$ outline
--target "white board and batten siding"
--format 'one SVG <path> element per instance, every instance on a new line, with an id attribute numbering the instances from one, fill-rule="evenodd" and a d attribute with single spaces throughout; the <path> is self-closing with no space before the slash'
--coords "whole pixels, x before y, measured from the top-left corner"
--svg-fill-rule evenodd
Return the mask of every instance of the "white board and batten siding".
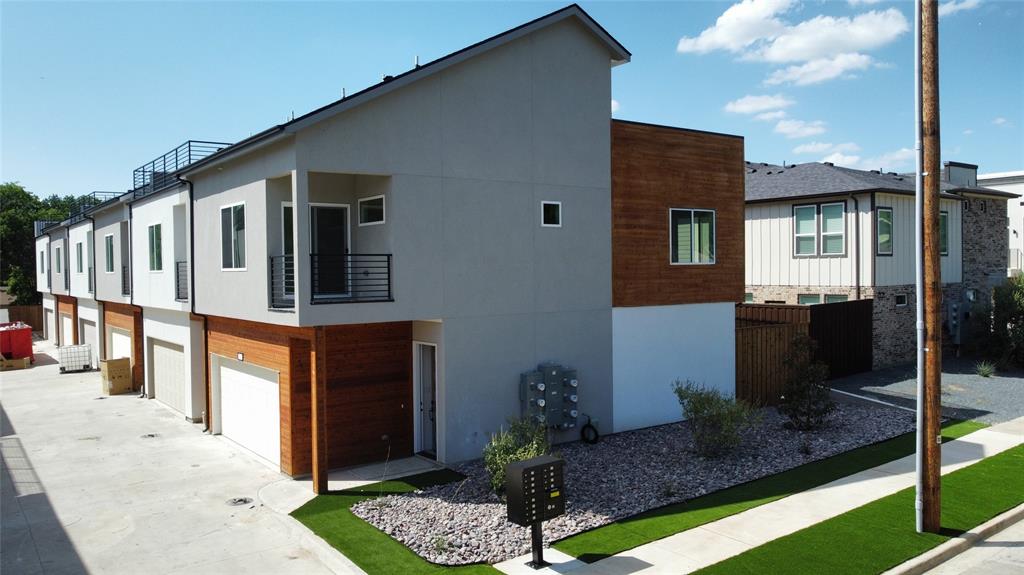
<path id="1" fill-rule="evenodd" d="M 884 194 L 878 193 L 876 197 L 876 205 L 880 207 L 889 207 L 893 209 L 893 256 L 878 256 L 875 280 L 875 285 L 882 286 L 914 284 L 915 259 L 914 255 L 915 233 L 914 218 L 915 210 L 914 197 L 909 195 Z M 962 201 L 943 198 L 940 202 L 940 210 L 948 212 L 948 255 L 940 256 L 942 283 L 958 283 L 962 281 Z"/>
<path id="2" fill-rule="evenodd" d="M 779 285 L 840 287 L 856 285 L 854 247 L 858 219 L 860 226 L 860 285 L 870 285 L 874 251 L 870 194 L 858 194 L 859 219 L 856 215 L 854 202 L 848 195 L 832 198 L 747 204 L 745 219 L 745 284 L 750 285 Z M 794 256 L 794 227 L 793 206 L 845 202 L 845 254 L 841 256 Z"/>

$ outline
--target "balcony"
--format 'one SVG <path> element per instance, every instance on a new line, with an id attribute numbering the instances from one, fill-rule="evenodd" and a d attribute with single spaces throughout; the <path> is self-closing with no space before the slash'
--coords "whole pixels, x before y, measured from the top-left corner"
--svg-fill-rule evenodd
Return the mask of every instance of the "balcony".
<path id="1" fill-rule="evenodd" d="M 391 281 L 392 254 L 310 254 L 311 304 L 371 302 L 393 301 Z"/>
<path id="2" fill-rule="evenodd" d="M 175 263 L 175 297 L 177 301 L 188 301 L 189 278 L 188 273 L 188 265 L 186 261 L 179 261 Z"/>
<path id="3" fill-rule="evenodd" d="M 226 143 L 190 140 L 172 150 L 134 170 L 133 175 L 133 197 L 137 199 L 179 183 L 176 176 L 178 171 L 230 145 Z"/>
<path id="4" fill-rule="evenodd" d="M 131 281 L 130 270 L 128 266 L 122 266 L 121 283 L 121 292 L 123 296 L 131 296 Z"/>

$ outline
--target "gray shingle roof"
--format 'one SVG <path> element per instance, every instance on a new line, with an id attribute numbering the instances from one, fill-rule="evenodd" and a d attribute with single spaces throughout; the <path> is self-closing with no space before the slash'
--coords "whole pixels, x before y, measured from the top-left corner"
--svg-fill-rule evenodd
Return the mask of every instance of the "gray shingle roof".
<path id="1" fill-rule="evenodd" d="M 763 163 L 746 162 L 746 202 L 778 200 L 792 198 L 811 197 L 871 191 L 885 191 L 895 193 L 914 194 L 915 186 L 913 175 L 857 170 L 829 164 L 816 162 L 785 166 Z M 940 182 L 943 198 L 962 199 L 951 192 L 972 192 L 1004 197 L 1014 197 L 1004 192 L 982 187 L 966 188 Z"/>

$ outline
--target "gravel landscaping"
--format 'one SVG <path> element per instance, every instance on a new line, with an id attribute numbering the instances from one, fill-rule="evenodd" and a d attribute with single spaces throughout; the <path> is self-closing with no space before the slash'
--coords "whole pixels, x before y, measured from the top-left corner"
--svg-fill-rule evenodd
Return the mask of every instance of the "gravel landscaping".
<path id="1" fill-rule="evenodd" d="M 577 442 L 554 446 L 566 462 L 567 514 L 543 525 L 547 543 L 664 505 L 683 501 L 912 431 L 914 427 L 914 414 L 903 410 L 841 403 L 824 428 L 813 432 L 800 432 L 783 428 L 784 418 L 771 408 L 762 409 L 760 423 L 745 433 L 743 447 L 722 459 L 707 460 L 694 454 L 689 430 L 681 423 L 606 436 L 596 446 Z M 353 513 L 398 540 L 429 561 L 446 565 L 498 562 L 529 553 L 529 530 L 505 521 L 505 505 L 488 489 L 488 476 L 479 460 L 453 467 L 467 477 L 463 481 L 405 494 L 365 501 L 352 507 Z"/>

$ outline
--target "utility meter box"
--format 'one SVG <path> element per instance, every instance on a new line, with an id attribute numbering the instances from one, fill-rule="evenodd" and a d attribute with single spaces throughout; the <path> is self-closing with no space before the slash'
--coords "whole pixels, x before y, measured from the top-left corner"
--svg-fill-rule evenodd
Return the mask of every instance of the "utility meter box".
<path id="1" fill-rule="evenodd" d="M 568 429 L 576 427 L 578 420 L 578 402 L 579 382 L 576 370 L 555 364 L 548 363 L 539 365 L 536 371 L 521 374 L 520 389 L 521 408 L 523 417 L 556 429 Z"/>
<path id="2" fill-rule="evenodd" d="M 510 463 L 506 467 L 506 496 L 508 521 L 523 526 L 530 526 L 565 514 L 564 469 L 564 460 L 553 456 L 545 455 L 528 460 Z"/>

